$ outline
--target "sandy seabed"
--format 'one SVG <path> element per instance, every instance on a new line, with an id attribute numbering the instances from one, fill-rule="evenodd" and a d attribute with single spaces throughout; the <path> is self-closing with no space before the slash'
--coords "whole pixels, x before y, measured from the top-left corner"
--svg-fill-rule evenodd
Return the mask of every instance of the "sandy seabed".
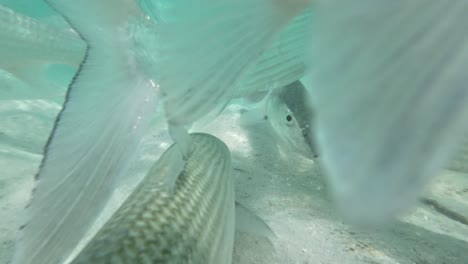
<path id="1" fill-rule="evenodd" d="M 206 126 L 197 130 L 211 133 L 222 139 L 232 151 L 237 200 L 250 208 L 268 223 L 274 231 L 277 237 L 272 243 L 265 238 L 247 234 L 237 233 L 233 258 L 235 264 L 317 264 L 321 263 L 436 264 L 468 264 L 468 227 L 445 211 L 456 212 L 462 216 L 468 217 L 468 174 L 447 170 L 435 180 L 426 196 L 426 202 L 393 223 L 379 229 L 364 230 L 345 224 L 334 210 L 323 172 L 317 163 L 281 149 L 275 143 L 270 127 L 265 122 L 242 127 L 239 123 L 239 114 L 235 108 L 229 108 L 225 113 Z M 9 100 L 0 102 L 0 264 L 8 263 L 13 253 L 14 241 L 19 226 L 24 222 L 23 209 L 30 197 L 34 177 L 42 157 L 42 150 L 52 127 L 54 118 L 60 109 L 59 104 L 44 100 Z M 143 140 L 140 155 L 128 173 L 142 175 L 167 145 L 155 141 L 161 131 L 153 127 Z M 108 207 L 115 208 L 120 200 L 125 196 L 133 183 L 128 183 L 118 189 Z"/>

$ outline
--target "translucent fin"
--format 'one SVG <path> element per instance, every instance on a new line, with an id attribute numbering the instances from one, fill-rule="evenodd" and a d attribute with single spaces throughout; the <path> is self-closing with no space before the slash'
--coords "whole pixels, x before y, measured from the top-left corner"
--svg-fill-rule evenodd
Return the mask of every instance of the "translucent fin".
<path id="1" fill-rule="evenodd" d="M 195 121 L 218 105 L 226 102 L 232 94 L 239 80 L 259 57 L 265 48 L 270 44 L 274 37 L 305 5 L 303 0 L 286 1 L 268 0 L 163 0 L 159 1 L 151 0 L 142 0 L 143 4 L 158 24 L 158 36 L 160 40 L 158 48 L 158 72 L 159 76 L 157 80 L 165 94 L 165 106 L 168 117 L 174 123 L 187 124 Z"/>
<path id="2" fill-rule="evenodd" d="M 82 61 L 84 53 L 86 47 L 84 41 L 71 29 L 64 29 L 48 25 L 40 22 L 32 18 L 16 13 L 12 10 L 0 5 L 0 65 L 5 64 L 15 64 L 28 65 L 32 63 L 54 62 L 59 63 L 64 63 L 77 66 Z"/>
<path id="3" fill-rule="evenodd" d="M 154 109 L 155 86 L 140 74 L 137 61 L 131 56 L 134 54 L 128 24 L 133 5 L 124 0 L 120 1 L 86 1 L 51 1 L 56 9 L 62 13 L 87 41 L 89 45 L 86 56 L 74 81 L 70 87 L 64 107 L 56 121 L 53 132 L 46 147 L 45 154 L 37 179 L 37 185 L 31 202 L 27 209 L 27 222 L 21 231 L 13 262 L 17 264 L 40 264 L 61 263 L 70 252 L 74 248 L 100 212 L 111 193 L 116 177 L 125 170 Z"/>
<path id="4" fill-rule="evenodd" d="M 466 131 L 468 110 L 468 35 L 466 27 L 468 23 L 468 1 L 407 0 L 363 0 L 353 1 L 319 0 L 314 2 L 315 11 L 312 31 L 314 35 L 310 58 L 312 81 L 310 88 L 317 112 L 317 137 L 322 159 L 329 176 L 338 203 L 343 211 L 350 219 L 362 222 L 385 220 L 414 204 L 422 188 L 445 164 L 456 143 Z"/>
<path id="5" fill-rule="evenodd" d="M 281 31 L 274 41 L 262 54 L 258 62 L 252 67 L 241 81 L 235 91 L 235 97 L 245 96 L 247 94 L 258 91 L 262 91 L 274 89 L 285 86 L 298 80 L 304 76 L 306 68 L 305 60 L 307 47 L 309 47 L 310 35 L 310 29 L 313 12 L 313 8 L 307 8 L 292 20 L 285 29 Z"/>
<path id="6" fill-rule="evenodd" d="M 237 231 L 249 233 L 268 238 L 270 240 L 276 238 L 276 236 L 272 229 L 258 216 L 250 210 L 238 202 L 236 200 L 236 218 L 235 222 Z"/>

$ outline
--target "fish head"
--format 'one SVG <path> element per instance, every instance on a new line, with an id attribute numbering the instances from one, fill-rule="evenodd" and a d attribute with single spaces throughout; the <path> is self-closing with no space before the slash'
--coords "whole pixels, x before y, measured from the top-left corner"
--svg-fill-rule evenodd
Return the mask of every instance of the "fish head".
<path id="1" fill-rule="evenodd" d="M 312 158 L 317 157 L 317 152 L 311 132 L 312 130 L 313 113 L 311 105 L 309 101 L 310 97 L 308 93 L 300 82 L 296 82 L 273 91 L 268 99 L 266 106 L 267 118 L 273 129 L 274 133 L 281 145 L 308 158 Z"/>

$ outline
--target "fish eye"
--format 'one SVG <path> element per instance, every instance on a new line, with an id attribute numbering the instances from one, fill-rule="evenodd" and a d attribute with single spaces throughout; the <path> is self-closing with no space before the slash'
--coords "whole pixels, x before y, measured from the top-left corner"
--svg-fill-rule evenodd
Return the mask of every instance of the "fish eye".
<path id="1" fill-rule="evenodd" d="M 286 120 L 289 122 L 293 120 L 291 119 L 293 119 L 291 115 L 288 114 L 286 117 Z"/>

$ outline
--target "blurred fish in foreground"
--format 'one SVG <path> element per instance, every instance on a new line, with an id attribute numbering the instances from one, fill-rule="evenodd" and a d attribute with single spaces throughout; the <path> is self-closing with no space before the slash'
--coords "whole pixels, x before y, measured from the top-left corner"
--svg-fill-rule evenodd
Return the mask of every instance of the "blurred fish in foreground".
<path id="1" fill-rule="evenodd" d="M 360 222 L 385 220 L 409 207 L 429 179 L 440 170 L 466 129 L 463 117 L 467 110 L 466 65 L 468 61 L 468 50 L 466 29 L 468 2 L 461 0 L 443 2 L 435 0 L 360 0 L 349 2 L 336 0 L 296 1 L 266 0 L 242 0 L 144 1 L 149 17 L 133 1 L 49 0 L 51 4 L 62 13 L 88 44 L 85 59 L 67 95 L 67 99 L 48 144 L 35 193 L 29 210 L 29 220 L 22 232 L 15 263 L 50 263 L 63 259 L 95 218 L 130 160 L 156 106 L 161 102 L 177 143 L 185 150 L 191 145 L 185 128 L 234 96 L 238 85 L 252 83 L 245 79 L 261 60 L 280 32 L 298 14 L 312 3 L 311 44 L 308 50 L 311 82 L 307 85 L 314 104 L 318 151 L 327 170 L 337 202 L 349 218 Z M 271 84 L 268 73 L 278 73 L 277 67 L 288 64 L 280 60 L 271 60 L 272 71 L 263 64 L 265 76 L 259 80 Z M 299 43 L 302 35 L 293 30 L 289 44 Z M 284 49 L 286 59 L 296 49 Z M 48 256 L 38 259 L 41 252 L 47 252 Z"/>
<path id="2" fill-rule="evenodd" d="M 76 245 L 94 221 L 115 187 L 115 182 L 127 165 L 135 150 L 142 133 L 149 122 L 149 117 L 156 109 L 154 102 L 156 85 L 149 78 L 145 77 L 142 65 L 135 62 L 135 58 L 146 54 L 134 54 L 135 44 L 151 39 L 152 35 L 144 33 L 150 25 L 129 20 L 130 16 L 145 19 L 136 5 L 126 1 L 82 1 L 78 2 L 62 1 L 54 1 L 54 7 L 65 15 L 66 19 L 71 23 L 88 44 L 83 62 L 78 70 L 78 74 L 68 90 L 64 106 L 56 121 L 54 129 L 45 150 L 45 155 L 37 179 L 37 185 L 30 204 L 27 209 L 27 221 L 20 233 L 13 263 L 61 263 Z"/>
<path id="3" fill-rule="evenodd" d="M 326 168 L 337 203 L 348 218 L 360 222 L 377 222 L 385 220 L 411 207 L 420 195 L 422 189 L 447 163 L 457 144 L 467 132 L 468 96 L 468 32 L 465 27 L 468 23 L 468 2 L 463 0 L 447 1 L 406 0 L 388 1 L 382 0 L 336 1 L 314 1 L 316 10 L 311 29 L 314 34 L 310 51 L 310 79 L 309 88 L 316 112 L 315 132 L 322 161 Z"/>

